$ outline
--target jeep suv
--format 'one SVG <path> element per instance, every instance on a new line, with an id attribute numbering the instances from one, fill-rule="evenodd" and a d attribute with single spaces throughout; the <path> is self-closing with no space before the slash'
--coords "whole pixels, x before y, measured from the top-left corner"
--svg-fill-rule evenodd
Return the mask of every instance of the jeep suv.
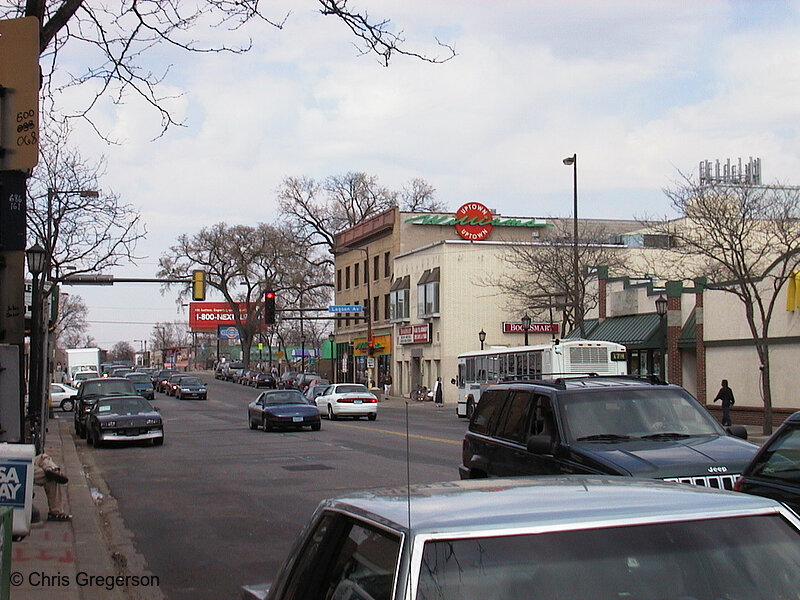
<path id="1" fill-rule="evenodd" d="M 746 431 L 742 426 L 723 429 L 703 406 L 681 387 L 656 380 L 633 377 L 598 377 L 594 376 L 547 381 L 514 382 L 494 385 L 484 392 L 475 410 L 463 442 L 460 475 L 462 479 L 496 476 L 567 474 L 598 474 L 645 477 L 731 490 L 737 478 L 757 451 L 757 446 L 746 441 Z"/>

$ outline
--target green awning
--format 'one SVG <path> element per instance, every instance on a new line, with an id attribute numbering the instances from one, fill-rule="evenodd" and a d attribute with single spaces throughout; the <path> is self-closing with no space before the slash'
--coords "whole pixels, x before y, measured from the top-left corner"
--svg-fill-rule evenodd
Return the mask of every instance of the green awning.
<path id="1" fill-rule="evenodd" d="M 595 318 L 584 321 L 585 339 L 609 341 L 622 344 L 631 349 L 659 348 L 663 347 L 663 335 L 660 317 L 655 313 L 641 314 L 607 318 L 600 322 Z M 566 339 L 575 339 L 580 338 L 580 331 L 576 329 L 568 335 Z"/>
<path id="2" fill-rule="evenodd" d="M 693 310 L 682 328 L 680 337 L 678 343 L 679 347 L 694 347 L 696 344 L 697 327 L 696 322 L 696 311 Z"/>

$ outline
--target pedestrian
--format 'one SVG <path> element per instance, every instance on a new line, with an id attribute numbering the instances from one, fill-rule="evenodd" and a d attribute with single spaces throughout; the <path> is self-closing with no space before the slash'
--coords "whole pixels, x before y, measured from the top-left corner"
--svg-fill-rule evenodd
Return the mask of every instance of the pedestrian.
<path id="1" fill-rule="evenodd" d="M 730 407 L 735 404 L 734 394 L 728 384 L 728 380 L 724 379 L 721 382 L 721 387 L 714 400 L 714 402 L 720 400 L 722 405 L 722 422 L 723 426 L 729 426 L 732 424 L 730 414 Z"/>
<path id="2" fill-rule="evenodd" d="M 52 459 L 49 455 L 43 453 L 36 456 L 33 463 L 33 478 L 34 484 L 44 488 L 48 504 L 48 521 L 72 521 L 72 515 L 65 513 L 63 509 L 63 499 L 60 485 L 68 482 L 67 476 L 63 474 L 61 469 Z"/>
<path id="3" fill-rule="evenodd" d="M 384 393 L 384 397 L 388 398 L 391 392 L 391 387 L 393 382 L 392 377 L 390 372 L 387 372 L 384 377 L 383 383 Z"/>
<path id="4" fill-rule="evenodd" d="M 442 386 L 441 377 L 437 377 L 436 383 L 435 383 L 433 395 L 434 395 L 434 402 L 438 409 L 443 406 L 443 391 Z"/>

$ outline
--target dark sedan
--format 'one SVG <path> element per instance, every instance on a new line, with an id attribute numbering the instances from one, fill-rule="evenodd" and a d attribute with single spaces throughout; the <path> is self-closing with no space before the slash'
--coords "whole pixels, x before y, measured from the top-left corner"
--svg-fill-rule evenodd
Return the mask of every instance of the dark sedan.
<path id="1" fill-rule="evenodd" d="M 137 393 L 148 400 L 154 400 L 154 388 L 150 376 L 144 373 L 134 372 L 125 376 L 126 378 L 131 380 Z"/>
<path id="2" fill-rule="evenodd" d="M 146 400 L 139 396 L 121 396 L 100 399 L 93 407 L 88 416 L 87 429 L 87 443 L 99 447 L 108 442 L 124 442 L 149 441 L 154 445 L 162 445 L 164 440 L 163 421 L 158 411 Z"/>
<path id="3" fill-rule="evenodd" d="M 260 394 L 257 399 L 248 406 L 248 420 L 250 429 L 257 429 L 260 425 L 265 432 L 278 428 L 296 428 L 309 427 L 315 431 L 319 431 L 321 427 L 321 420 L 319 410 L 314 406 L 310 406 L 300 392 L 296 390 L 270 390 Z"/>
<path id="4" fill-rule="evenodd" d="M 736 483 L 734 490 L 775 499 L 783 503 L 800 515 L 800 412 L 794 412 L 774 433 L 762 446 Z"/>
<path id="5" fill-rule="evenodd" d="M 176 388 L 174 394 L 177 399 L 195 398 L 201 400 L 207 400 L 207 386 L 202 380 L 197 377 L 187 376 L 183 376 L 178 379 Z"/>
<path id="6" fill-rule="evenodd" d="M 277 388 L 277 383 L 275 377 L 270 373 L 257 373 L 257 375 L 252 379 L 251 384 L 252 386 L 257 388 L 264 387 L 273 389 Z"/>

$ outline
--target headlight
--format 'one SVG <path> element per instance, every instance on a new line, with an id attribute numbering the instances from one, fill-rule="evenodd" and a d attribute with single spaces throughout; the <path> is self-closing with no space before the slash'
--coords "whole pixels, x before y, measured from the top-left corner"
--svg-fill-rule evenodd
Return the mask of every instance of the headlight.
<path id="1" fill-rule="evenodd" d="M 100 423 L 100 428 L 105 429 L 113 428 L 117 425 L 115 421 L 106 421 Z"/>
<path id="2" fill-rule="evenodd" d="M 161 419 L 159 418 L 150 418 L 146 420 L 146 425 L 161 425 Z"/>

